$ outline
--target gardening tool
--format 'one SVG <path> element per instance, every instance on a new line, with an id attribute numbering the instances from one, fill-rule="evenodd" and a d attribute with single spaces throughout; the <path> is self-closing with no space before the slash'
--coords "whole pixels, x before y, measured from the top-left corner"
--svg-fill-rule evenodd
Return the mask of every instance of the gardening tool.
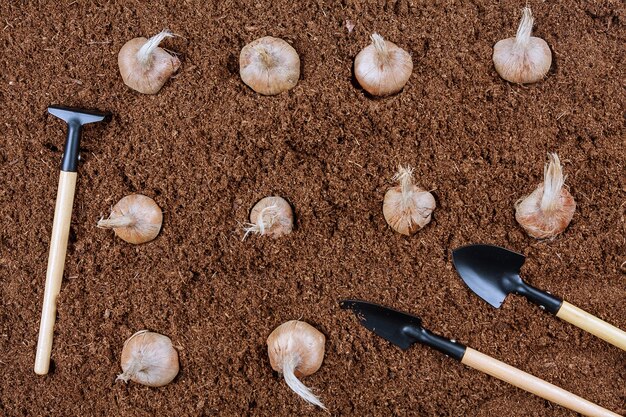
<path id="1" fill-rule="evenodd" d="M 482 244 L 463 246 L 453 251 L 453 262 L 459 274 L 467 286 L 480 297 L 495 308 L 499 308 L 508 294 L 513 293 L 525 296 L 530 301 L 560 318 L 626 351 L 626 333 L 577 307 L 546 292 L 538 289 L 524 282 L 520 276 L 520 270 L 526 258 L 522 255 L 497 246 Z"/>
<path id="2" fill-rule="evenodd" d="M 418 342 L 438 350 L 468 366 L 488 374 L 503 381 L 574 411 L 588 416 L 617 417 L 618 415 L 576 395 L 498 360 L 454 341 L 435 334 L 422 327 L 421 318 L 375 304 L 358 300 L 345 300 L 340 302 L 343 309 L 351 309 L 355 314 L 363 326 L 404 350 L 408 349 L 413 343 Z"/>
<path id="3" fill-rule="evenodd" d="M 34 370 L 36 374 L 44 375 L 48 373 L 50 360 L 54 326 L 56 315 L 56 301 L 60 290 L 66 253 L 74 195 L 77 177 L 77 167 L 79 159 L 79 145 L 82 126 L 86 124 L 103 121 L 109 114 L 58 106 L 49 106 L 47 112 L 67 122 L 68 128 L 67 136 L 62 160 L 49 253 L 44 296 Z"/>

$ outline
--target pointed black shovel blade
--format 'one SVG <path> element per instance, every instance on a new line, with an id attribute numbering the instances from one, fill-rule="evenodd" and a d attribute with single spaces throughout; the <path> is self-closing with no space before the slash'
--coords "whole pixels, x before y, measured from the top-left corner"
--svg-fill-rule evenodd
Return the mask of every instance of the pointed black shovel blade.
<path id="1" fill-rule="evenodd" d="M 402 312 L 376 304 L 359 300 L 345 300 L 340 303 L 342 309 L 349 309 L 353 311 L 363 326 L 404 350 L 416 342 L 423 344 L 439 351 L 459 361 L 463 358 L 466 349 L 464 345 L 433 333 L 422 327 L 422 323 L 419 317 Z"/>
<path id="2" fill-rule="evenodd" d="M 516 291 L 522 281 L 519 275 L 520 270 L 525 261 L 525 257 L 518 253 L 496 246 L 484 244 L 475 244 L 466 246 L 453 250 L 452 257 L 457 271 L 467 286 L 471 289 L 480 297 L 494 307 L 499 308 L 508 294 Z"/>
<path id="3" fill-rule="evenodd" d="M 363 326 L 392 343 L 405 350 L 418 340 L 414 335 L 415 332 L 409 331 L 410 327 L 417 331 L 422 329 L 421 318 L 411 315 L 376 304 L 358 300 L 345 300 L 340 303 L 342 309 L 349 309 L 353 311 Z"/>
<path id="4" fill-rule="evenodd" d="M 474 244 L 453 250 L 453 262 L 457 271 L 467 286 L 480 297 L 495 308 L 499 308 L 508 294 L 513 293 L 521 295 L 555 315 L 562 305 L 562 300 L 532 286 L 524 282 L 520 276 L 520 270 L 526 259 L 523 255 L 498 246 L 483 244 Z"/>

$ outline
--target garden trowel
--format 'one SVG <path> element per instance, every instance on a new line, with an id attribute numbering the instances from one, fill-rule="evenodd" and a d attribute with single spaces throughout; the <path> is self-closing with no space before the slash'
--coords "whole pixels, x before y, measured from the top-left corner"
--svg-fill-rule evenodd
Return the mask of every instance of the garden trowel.
<path id="1" fill-rule="evenodd" d="M 587 416 L 593 416 L 614 417 L 618 415 L 585 399 L 500 361 L 454 341 L 434 334 L 422 327 L 421 318 L 375 304 L 358 300 L 345 300 L 341 302 L 341 308 L 353 310 L 363 326 L 406 351 L 415 341 L 436 349 L 470 367 L 476 369 L 540 397 Z"/>
<path id="2" fill-rule="evenodd" d="M 497 246 L 482 244 L 475 244 L 466 246 L 453 250 L 453 262 L 459 274 L 467 286 L 480 297 L 495 308 L 499 308 L 508 294 L 513 293 L 524 296 L 530 301 L 560 318 L 626 351 L 626 332 L 615 327 L 571 304 L 524 282 L 520 276 L 520 270 L 526 258 L 522 255 Z"/>

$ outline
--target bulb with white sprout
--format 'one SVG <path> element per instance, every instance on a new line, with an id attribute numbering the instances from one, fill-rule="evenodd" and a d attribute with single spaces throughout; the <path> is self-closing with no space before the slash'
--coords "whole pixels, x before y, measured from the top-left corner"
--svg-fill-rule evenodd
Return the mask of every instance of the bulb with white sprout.
<path id="1" fill-rule="evenodd" d="M 360 85 L 369 93 L 375 96 L 387 96 L 398 92 L 402 89 L 409 79 L 413 69 L 413 63 L 410 54 L 392 42 L 386 40 L 380 35 L 375 33 L 370 36 L 372 42 L 370 45 L 361 50 L 355 59 L 354 68 L 356 78 Z"/>
<path id="2" fill-rule="evenodd" d="M 386 221 L 394 230 L 404 235 L 412 235 L 421 229 L 431 221 L 431 215 L 436 206 L 435 200 L 432 194 L 413 183 L 413 169 L 410 167 L 405 167 L 399 166 L 398 171 L 392 179 L 399 181 L 399 185 L 391 188 L 385 193 L 383 204 L 383 213 Z"/>
<path id="3" fill-rule="evenodd" d="M 139 244 L 148 242 L 156 238 L 161 228 L 163 216 L 161 210 L 154 200 L 149 197 L 139 194 L 132 194 L 121 199 L 112 209 L 110 216 L 106 219 L 98 220 L 97 227 L 107 229 L 112 229 L 117 236 L 127 242 L 135 244 Z"/>
<path id="4" fill-rule="evenodd" d="M 125 43 L 118 54 L 118 62 L 120 73 L 125 84 L 132 89 L 144 94 L 156 94 L 178 69 L 181 61 L 177 58 L 158 46 L 164 39 L 175 35 L 165 30 L 149 39 L 142 37 L 135 38 Z"/>
<path id="5" fill-rule="evenodd" d="M 283 198 L 278 196 L 270 196 L 262 199 L 254 205 L 250 213 L 250 223 L 247 223 L 244 228 L 244 239 L 250 234 L 266 235 L 275 238 L 291 233 L 293 226 L 293 212 L 291 207 L 287 201 Z"/>
<path id="6" fill-rule="evenodd" d="M 526 231 L 531 236 L 537 238 L 550 238 L 562 233 L 572 220 L 576 206 L 574 199 L 570 193 L 564 186 L 564 178 L 559 158 L 556 153 L 548 154 L 549 161 L 544 168 L 544 182 L 538 185 L 536 189 L 529 195 L 517 201 L 515 205 L 516 212 L 515 217 L 517 221 Z"/>
<path id="7" fill-rule="evenodd" d="M 551 51 L 547 44 L 543 39 L 531 36 L 534 19 L 530 7 L 525 7 L 522 13 L 522 17 L 515 37 L 505 39 L 498 42 L 494 45 L 493 54 L 493 60 L 496 70 L 501 77 L 510 82 L 523 84 L 526 83 L 533 83 L 542 80 L 549 70 L 551 65 L 552 60 Z"/>
<path id="8" fill-rule="evenodd" d="M 280 325 L 270 334 L 267 340 L 268 354 L 272 368 L 276 371 L 282 373 L 286 383 L 294 392 L 308 402 L 326 410 L 326 408 L 317 396 L 298 379 L 313 374 L 320 368 L 324 357 L 325 347 L 325 336 L 308 323 L 296 320 L 291 320 Z"/>

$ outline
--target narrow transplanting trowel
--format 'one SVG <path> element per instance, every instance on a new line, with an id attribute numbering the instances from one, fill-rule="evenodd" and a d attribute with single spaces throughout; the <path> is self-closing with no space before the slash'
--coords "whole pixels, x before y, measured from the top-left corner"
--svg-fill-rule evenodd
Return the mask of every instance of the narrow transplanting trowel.
<path id="1" fill-rule="evenodd" d="M 341 302 L 341 308 L 353 310 L 363 326 L 406 351 L 413 343 L 418 342 L 438 350 L 468 366 L 490 375 L 540 397 L 587 416 L 615 417 L 619 415 L 563 389 L 459 343 L 434 334 L 422 327 L 420 318 L 379 305 L 359 300 L 345 300 Z"/>
<path id="2" fill-rule="evenodd" d="M 520 270 L 526 258 L 518 253 L 496 246 L 484 244 L 475 244 L 466 246 L 453 250 L 453 261 L 458 273 L 468 287 L 480 297 L 495 308 L 499 308 L 508 294 L 513 293 L 525 296 L 530 301 L 562 319 L 626 351 L 626 333 L 577 307 L 548 293 L 538 289 L 524 282 L 520 276 Z"/>

